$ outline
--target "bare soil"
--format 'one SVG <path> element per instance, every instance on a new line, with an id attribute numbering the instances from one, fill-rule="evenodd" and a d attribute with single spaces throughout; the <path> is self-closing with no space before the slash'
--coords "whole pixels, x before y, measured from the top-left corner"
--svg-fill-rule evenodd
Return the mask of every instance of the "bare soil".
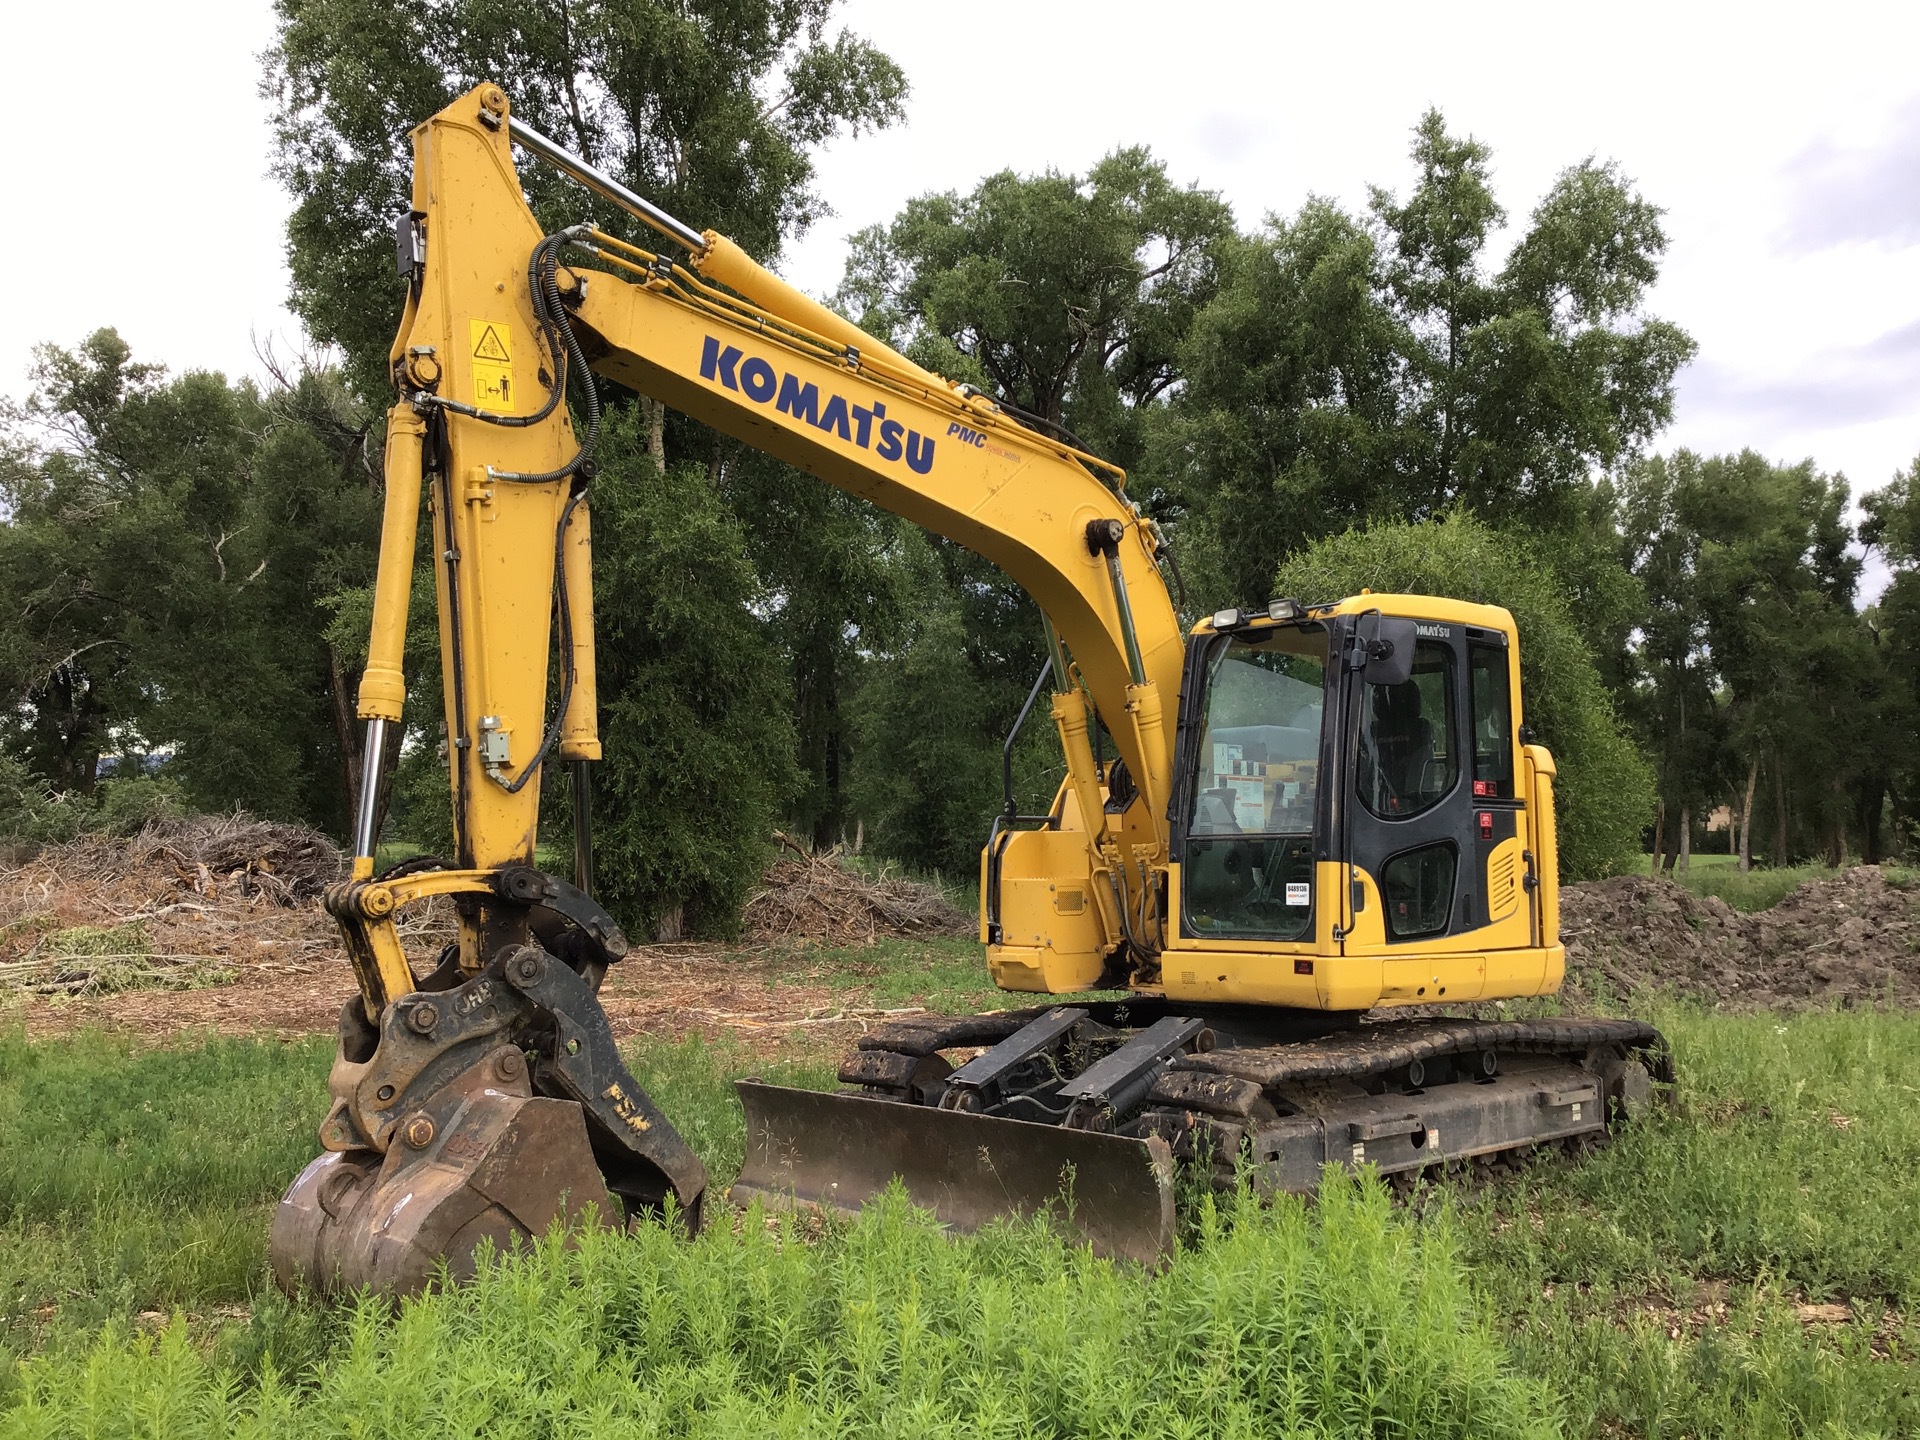
<path id="1" fill-rule="evenodd" d="M 1577 1000 L 1599 990 L 1621 996 L 1654 989 L 1672 990 L 1721 1009 L 1750 1010 L 1920 1004 L 1920 895 L 1889 883 L 1880 866 L 1857 866 L 1829 879 L 1804 883 L 1771 909 L 1744 915 L 1717 897 L 1699 897 L 1668 880 L 1628 876 L 1566 887 L 1562 893 L 1562 935 L 1568 950 L 1568 992 Z"/>
<path id="2" fill-rule="evenodd" d="M 90 837 L 0 865 L 0 1018 L 41 1037 L 96 1026 L 158 1039 L 199 1032 L 289 1037 L 332 1033 L 355 984 L 332 921 L 318 903 L 321 890 L 346 872 L 341 852 L 316 832 L 238 816 L 166 822 L 127 840 Z M 600 996 L 618 1035 L 726 1037 L 768 1055 L 804 1038 L 838 1050 L 864 1028 L 903 1012 L 869 1007 L 861 990 L 827 984 L 809 947 L 866 944 L 883 937 L 941 934 L 972 925 L 937 889 L 898 877 L 865 877 L 826 857 L 795 852 L 773 865 L 748 909 L 749 943 L 736 947 L 686 943 L 636 947 L 607 977 Z M 405 917 L 401 937 L 417 970 L 426 970 L 453 934 L 452 908 L 442 899 Z"/>
<path id="3" fill-rule="evenodd" d="M 291 1036 L 331 1033 L 354 981 L 318 893 L 345 871 L 338 850 L 312 831 L 237 816 L 167 822 L 128 840 L 83 839 L 0 867 L 0 1016 L 42 1036 L 98 1025 L 157 1039 L 200 1031 Z M 1633 876 L 1565 887 L 1561 928 L 1569 950 L 1568 994 L 1573 1003 L 1667 989 L 1727 1010 L 1920 1003 L 1920 896 L 1890 884 L 1879 867 L 1865 866 L 1801 886 L 1770 910 L 1747 915 L 1665 880 Z M 818 948 L 860 945 L 882 937 L 969 933 L 974 923 L 931 887 L 897 877 L 860 875 L 835 855 L 811 855 L 790 846 L 748 904 L 746 945 L 731 947 L 686 943 L 637 947 L 608 977 L 601 996 L 618 1035 L 722 1035 L 769 1054 L 804 1038 L 833 1048 L 895 1012 L 871 1007 L 864 992 L 823 974 Z M 425 969 L 452 934 L 451 910 L 438 901 L 406 919 L 402 934 L 415 965 Z"/>

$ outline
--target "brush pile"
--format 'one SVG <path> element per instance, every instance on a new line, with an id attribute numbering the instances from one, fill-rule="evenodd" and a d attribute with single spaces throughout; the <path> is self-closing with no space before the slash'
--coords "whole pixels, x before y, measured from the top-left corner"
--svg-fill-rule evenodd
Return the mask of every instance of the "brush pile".
<path id="1" fill-rule="evenodd" d="M 243 968 L 310 974 L 337 956 L 334 928 L 314 903 L 324 887 L 345 875 L 345 858 L 327 837 L 306 828 L 234 814 L 155 820 L 131 837 L 89 835 L 40 850 L 0 872 L 0 990 L 64 1001 L 146 990 L 192 990 L 229 983 Z"/>
<path id="2" fill-rule="evenodd" d="M 197 816 L 153 821 L 131 837 L 85 836 L 45 852 L 40 857 L 69 875 L 103 881 L 139 876 L 156 879 L 170 874 L 177 886 L 198 896 L 260 899 L 285 908 L 303 905 L 346 874 L 345 856 L 327 836 L 304 826 L 258 819 L 243 812 L 217 816 Z"/>
<path id="3" fill-rule="evenodd" d="M 807 943 L 840 946 L 867 945 L 882 937 L 966 936 L 976 933 L 975 918 L 957 908 L 937 886 L 884 872 L 871 877 L 847 865 L 839 848 L 812 853 L 784 835 L 779 837 L 785 851 L 765 872 L 761 888 L 748 899 L 743 914 L 745 937 L 753 945 L 771 946 Z"/>

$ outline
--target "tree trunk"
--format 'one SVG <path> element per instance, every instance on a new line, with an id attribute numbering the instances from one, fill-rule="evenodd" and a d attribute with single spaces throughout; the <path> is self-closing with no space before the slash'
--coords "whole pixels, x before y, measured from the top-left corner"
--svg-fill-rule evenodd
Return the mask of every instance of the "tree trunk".
<path id="1" fill-rule="evenodd" d="M 654 927 L 655 943 L 671 943 L 679 941 L 684 933 L 684 905 L 675 903 L 663 910 Z"/>
<path id="2" fill-rule="evenodd" d="M 1751 821 L 1760 766 L 1760 760 L 1757 753 L 1751 762 L 1742 805 L 1738 819 L 1738 871 L 1743 874 L 1751 871 Z"/>
<path id="3" fill-rule="evenodd" d="M 1691 851 L 1691 805 L 1683 805 L 1681 810 L 1678 848 L 1677 871 L 1682 874 L 1688 873 Z"/>
<path id="4" fill-rule="evenodd" d="M 355 708 L 337 648 L 329 643 L 327 650 L 329 665 L 329 694 L 333 723 L 343 765 L 347 813 L 351 825 L 359 792 L 362 763 L 360 738 L 355 732 Z"/>
<path id="5" fill-rule="evenodd" d="M 666 410 L 665 403 L 648 399 L 643 401 L 648 424 L 648 454 L 664 474 L 665 467 L 664 432 L 664 418 Z"/>
<path id="6" fill-rule="evenodd" d="M 1882 857 L 1881 832 L 1885 792 L 1884 783 L 1877 778 L 1870 778 L 1861 791 L 1857 816 L 1861 832 L 1862 862 L 1866 864 L 1880 864 Z"/>
<path id="7" fill-rule="evenodd" d="M 1773 849 L 1773 865 L 1781 867 L 1788 865 L 1788 805 L 1785 787 L 1784 767 L 1776 750 L 1774 756 L 1774 768 L 1773 777 L 1776 802 L 1775 811 L 1775 841 Z"/>
<path id="8" fill-rule="evenodd" d="M 1649 874 L 1651 878 L 1658 878 L 1660 874 L 1665 840 L 1666 805 L 1663 798 L 1658 803 Z"/>

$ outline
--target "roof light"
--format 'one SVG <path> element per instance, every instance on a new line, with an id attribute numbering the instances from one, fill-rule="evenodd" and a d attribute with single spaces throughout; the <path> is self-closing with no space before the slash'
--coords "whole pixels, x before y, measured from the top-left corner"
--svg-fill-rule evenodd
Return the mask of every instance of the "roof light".
<path id="1" fill-rule="evenodd" d="M 1223 632 L 1238 628 L 1243 622 L 1243 612 L 1237 608 L 1229 608 L 1215 612 L 1211 619 L 1211 623 L 1216 632 Z"/>
<path id="2" fill-rule="evenodd" d="M 1267 608 L 1269 617 L 1276 622 L 1294 622 L 1304 618 L 1305 609 L 1298 601 L 1291 599 L 1275 599 L 1270 602 Z"/>

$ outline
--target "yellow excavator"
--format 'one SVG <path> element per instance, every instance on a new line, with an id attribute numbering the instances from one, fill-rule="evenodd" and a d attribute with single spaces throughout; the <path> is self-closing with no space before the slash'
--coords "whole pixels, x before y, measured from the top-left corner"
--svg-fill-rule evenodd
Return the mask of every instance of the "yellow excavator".
<path id="1" fill-rule="evenodd" d="M 1008 992 L 1075 998 L 965 1017 L 917 1016 L 869 1032 L 841 1066 L 836 1094 L 740 1082 L 748 1154 L 728 1199 L 852 1211 L 894 1182 L 957 1229 L 1049 1207 L 1100 1253 L 1155 1263 L 1172 1245 L 1176 1174 L 1308 1191 L 1331 1162 L 1399 1176 L 1593 1144 L 1672 1076 L 1665 1042 L 1636 1020 L 1462 1019 L 1430 1008 L 1553 993 L 1561 982 L 1552 758 L 1524 725 L 1516 628 L 1506 610 L 1424 596 L 1383 594 L 1222 610 L 1184 634 L 1162 572 L 1167 540 L 1127 495 L 1123 472 L 1009 403 L 933 375 L 763 269 L 724 236 L 690 228 L 513 117 L 503 89 L 482 84 L 415 129 L 412 207 L 395 225 L 407 302 L 392 351 L 384 516 L 369 657 L 358 700 L 367 735 L 350 878 L 327 894 L 358 984 L 343 1013 L 319 1155 L 290 1186 L 275 1217 L 270 1252 L 283 1285 L 403 1292 L 471 1271 L 476 1251 L 567 1224 L 664 1214 L 696 1227 L 709 1203 L 704 1167 L 625 1067 L 596 992 L 629 943 L 592 894 L 587 768 L 598 756 L 588 500 L 600 414 L 590 374 L 617 382 L 985 556 L 1037 603 L 1051 655 L 1019 719 L 1047 697 L 1066 776 L 1045 813 L 1019 814 L 1010 785 L 981 857 L 981 935 L 992 980 Z M 402 647 L 424 490 L 437 592 L 456 853 L 375 870 L 380 760 L 403 713 Z M 651 249 L 587 223 L 544 234 L 522 196 L 515 145 L 647 228 Z M 555 761 L 571 767 L 576 853 L 572 881 L 541 872 L 534 859 L 541 775 Z M 415 973 L 400 944 L 395 917 L 432 896 L 452 897 L 460 935 L 428 973 Z"/>

